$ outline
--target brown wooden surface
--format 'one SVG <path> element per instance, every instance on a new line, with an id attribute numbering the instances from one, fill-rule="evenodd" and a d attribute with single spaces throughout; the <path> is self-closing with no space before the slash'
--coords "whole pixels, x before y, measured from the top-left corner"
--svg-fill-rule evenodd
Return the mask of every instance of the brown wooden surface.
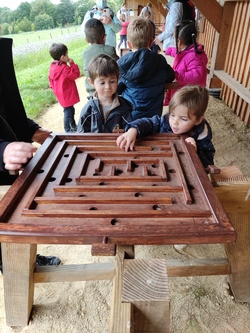
<path id="1" fill-rule="evenodd" d="M 234 242 L 236 238 L 235 232 L 215 192 L 193 147 L 185 144 L 183 137 L 170 134 L 157 134 L 138 140 L 134 151 L 124 152 L 116 146 L 115 141 L 118 134 L 88 134 L 78 135 L 54 134 L 47 140 L 0 202 L 0 242 L 6 242 L 44 244 L 103 244 L 103 238 L 106 244 L 130 245 L 149 244 L 204 243 L 219 243 Z"/>

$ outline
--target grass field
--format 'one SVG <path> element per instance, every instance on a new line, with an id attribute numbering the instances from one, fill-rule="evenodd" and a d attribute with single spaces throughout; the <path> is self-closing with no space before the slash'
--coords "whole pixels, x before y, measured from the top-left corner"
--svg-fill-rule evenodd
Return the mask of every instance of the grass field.
<path id="1" fill-rule="evenodd" d="M 20 34 L 16 34 L 3 36 L 4 37 L 12 38 L 13 40 L 13 48 L 17 47 L 31 43 L 50 40 L 54 38 L 57 38 L 61 36 L 67 35 L 67 34 L 75 32 L 80 31 L 81 27 L 79 26 L 73 26 L 75 27 L 62 28 L 58 28 L 47 30 L 37 31 L 24 33 Z"/>
<path id="2" fill-rule="evenodd" d="M 66 29 L 55 29 L 39 32 L 28 33 L 10 36 L 10 35 L 4 37 L 13 38 L 13 54 L 16 48 L 21 47 L 23 54 L 14 55 L 14 63 L 17 80 L 20 92 L 27 115 L 34 120 L 49 106 L 57 101 L 49 86 L 48 75 L 50 64 L 52 59 L 49 53 L 49 47 L 51 44 L 51 37 L 57 39 L 57 42 L 61 42 L 67 45 L 69 51 L 69 55 L 79 67 L 82 75 L 83 71 L 83 67 L 82 54 L 84 50 L 88 45 L 82 36 L 75 36 L 73 35 L 72 40 L 70 40 L 72 33 L 81 31 L 79 26 Z M 35 42 L 39 35 L 42 42 L 39 45 L 39 49 L 37 52 L 35 47 L 31 47 Z M 65 43 L 64 40 L 65 38 L 68 38 Z M 29 43 L 27 43 L 26 39 L 29 39 Z"/>

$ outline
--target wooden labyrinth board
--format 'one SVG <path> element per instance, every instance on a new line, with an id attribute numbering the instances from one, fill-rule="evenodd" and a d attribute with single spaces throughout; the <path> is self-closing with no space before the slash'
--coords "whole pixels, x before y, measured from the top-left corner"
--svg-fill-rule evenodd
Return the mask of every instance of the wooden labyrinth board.
<path id="1" fill-rule="evenodd" d="M 235 242 L 236 234 L 223 208 L 193 147 L 186 144 L 181 136 L 170 134 L 158 134 L 145 137 L 138 140 L 134 151 L 125 152 L 116 146 L 117 134 L 53 134 L 48 138 L 4 197 L 0 203 L 0 242 L 67 244 L 99 244 L 103 243 L 128 245 L 149 244 L 204 243 L 218 243 Z"/>

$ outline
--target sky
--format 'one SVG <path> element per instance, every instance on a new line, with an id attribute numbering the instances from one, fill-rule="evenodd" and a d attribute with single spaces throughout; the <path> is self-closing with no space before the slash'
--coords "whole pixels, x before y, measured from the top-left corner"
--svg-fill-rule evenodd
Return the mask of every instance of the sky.
<path id="1" fill-rule="evenodd" d="M 15 10 L 19 6 L 21 2 L 30 2 L 34 0 L 0 0 L 0 7 L 7 7 L 11 9 L 11 10 Z M 60 2 L 60 0 L 49 0 L 54 4 L 59 4 Z"/>

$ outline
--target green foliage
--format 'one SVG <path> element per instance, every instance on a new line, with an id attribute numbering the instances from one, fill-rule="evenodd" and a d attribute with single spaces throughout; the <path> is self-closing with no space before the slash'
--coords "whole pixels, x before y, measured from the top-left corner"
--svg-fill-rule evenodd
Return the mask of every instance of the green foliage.
<path id="1" fill-rule="evenodd" d="M 32 30 L 31 26 L 32 28 L 32 22 L 27 19 L 29 18 L 25 17 L 24 16 L 23 20 L 18 23 L 19 31 L 26 32 L 30 31 Z"/>
<path id="2" fill-rule="evenodd" d="M 18 7 L 16 11 L 16 17 L 19 22 L 23 20 L 25 18 L 29 19 L 30 17 L 31 9 L 31 7 L 30 3 L 26 2 L 22 2 Z"/>
<path id="3" fill-rule="evenodd" d="M 55 16 L 56 22 L 62 26 L 66 26 L 66 25 L 74 23 L 75 9 L 75 8 L 71 1 L 69 0 L 61 0 L 61 3 L 56 7 Z"/>
<path id="4" fill-rule="evenodd" d="M 32 3 L 32 7 L 30 17 L 33 22 L 34 22 L 37 16 L 44 14 L 46 14 L 51 17 L 54 18 L 55 12 L 55 7 L 57 7 L 48 0 L 36 0 Z"/>
<path id="5" fill-rule="evenodd" d="M 18 56 L 14 57 L 14 61 L 15 71 L 20 92 L 28 117 L 35 119 L 42 113 L 44 109 L 57 101 L 53 93 L 49 87 L 48 75 L 50 63 L 52 62 L 47 46 L 39 51 L 34 53 L 28 54 L 24 56 Z M 83 38 L 80 38 L 66 43 L 69 51 L 69 55 L 79 67 L 82 74 L 82 54 L 84 50 L 88 45 Z"/>
<path id="6" fill-rule="evenodd" d="M 36 30 L 45 30 L 50 29 L 54 27 L 54 22 L 52 17 L 46 14 L 40 14 L 42 15 L 38 15 L 35 19 L 35 22 L 34 22 Z"/>

